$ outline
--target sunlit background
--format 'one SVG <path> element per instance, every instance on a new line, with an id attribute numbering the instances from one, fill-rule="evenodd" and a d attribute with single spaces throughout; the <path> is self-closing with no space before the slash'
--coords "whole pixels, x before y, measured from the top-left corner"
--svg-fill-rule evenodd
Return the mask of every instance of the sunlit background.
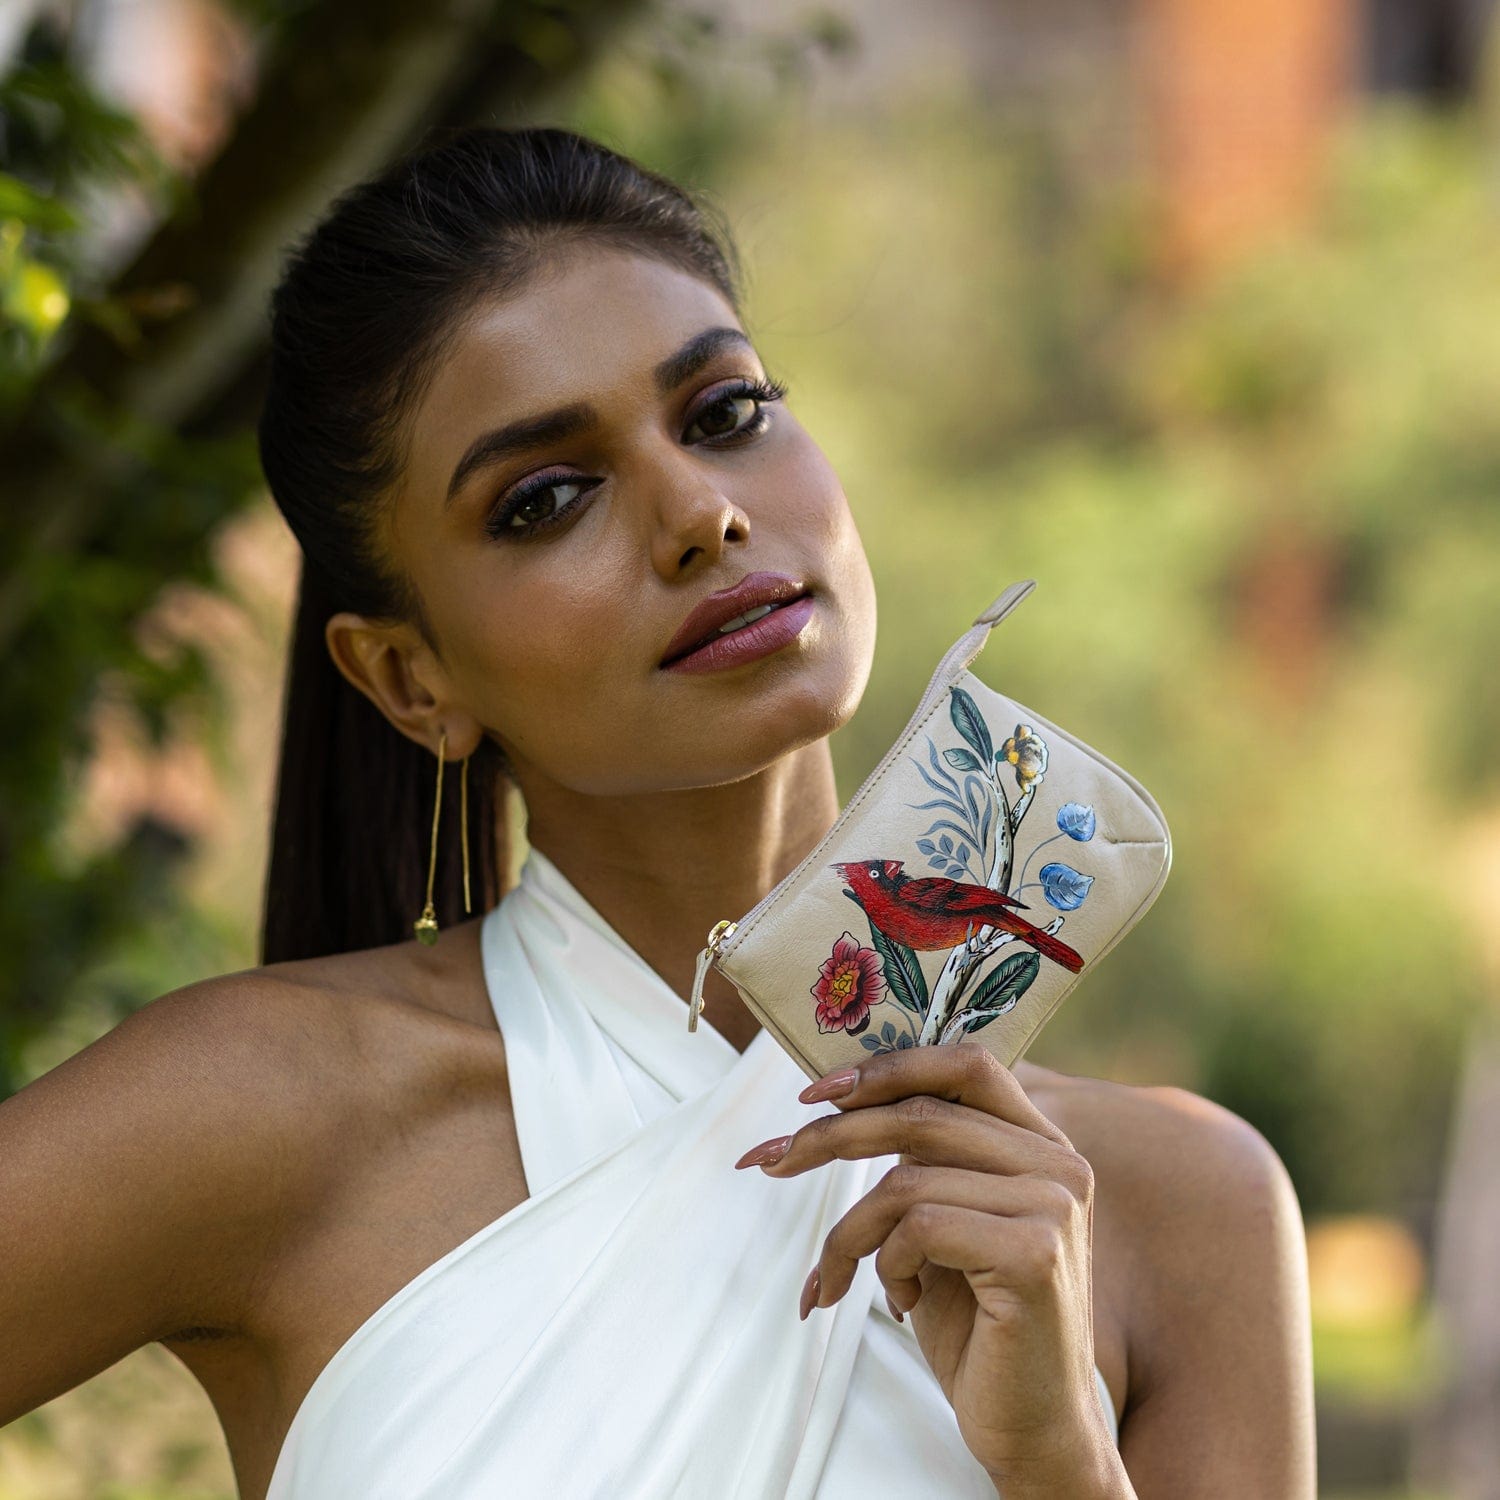
<path id="1" fill-rule="evenodd" d="M 974 664 L 981 678 L 1096 746 L 1152 789 L 1174 833 L 1173 873 L 1152 911 L 1050 1023 L 1028 1056 L 1066 1072 L 1195 1089 L 1253 1121 L 1288 1164 L 1308 1221 L 1322 1494 L 1334 1500 L 1468 1500 L 1500 1494 L 1500 1171 L 1500 1040 L 1500 64 L 1487 0 L 1000 0 L 420 5 L 401 0 L 0 0 L 0 405 L 5 536 L 1 547 L 0 1088 L 20 1088 L 168 989 L 254 963 L 295 546 L 258 482 L 251 433 L 262 370 L 265 300 L 282 248 L 337 191 L 440 123 L 569 124 L 710 195 L 732 224 L 749 271 L 748 327 L 845 483 L 876 574 L 881 619 L 874 676 L 860 714 L 832 743 L 846 797 L 904 723 L 939 653 L 1007 582 L 1039 581 Z M 234 1485 L 212 1407 L 176 1359 L 152 1345 L 0 1432 L 0 1500 L 229 1500 Z"/>

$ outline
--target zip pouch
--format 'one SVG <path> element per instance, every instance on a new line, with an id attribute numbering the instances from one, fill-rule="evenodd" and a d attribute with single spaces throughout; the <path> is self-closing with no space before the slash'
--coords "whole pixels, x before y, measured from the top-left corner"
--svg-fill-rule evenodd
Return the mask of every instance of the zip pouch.
<path id="1" fill-rule="evenodd" d="M 1159 804 L 1132 775 L 1059 726 L 982 682 L 968 669 L 997 625 L 1036 587 L 1034 579 L 1012 583 L 944 654 L 906 727 L 809 854 L 747 913 L 716 923 L 698 957 L 687 1025 L 695 1032 L 709 966 L 725 975 L 763 1024 L 812 1078 L 871 1054 L 974 1037 L 1008 1067 L 1020 1057 L 1080 979 L 1140 920 L 1163 888 L 1171 862 L 1171 837 Z"/>

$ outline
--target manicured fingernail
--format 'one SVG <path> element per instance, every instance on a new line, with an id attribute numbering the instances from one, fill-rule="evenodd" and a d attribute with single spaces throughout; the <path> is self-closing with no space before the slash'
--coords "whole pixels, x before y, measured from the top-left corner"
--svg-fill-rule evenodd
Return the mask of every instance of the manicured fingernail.
<path id="1" fill-rule="evenodd" d="M 801 1295 L 799 1311 L 799 1320 L 805 1320 L 813 1306 L 817 1302 L 820 1290 L 819 1268 L 815 1266 L 807 1278 Z"/>
<path id="2" fill-rule="evenodd" d="M 904 1322 L 904 1316 L 894 1303 L 888 1292 L 886 1294 L 888 1306 L 893 1317 L 899 1322 Z"/>
<path id="3" fill-rule="evenodd" d="M 798 1096 L 801 1102 L 812 1103 L 841 1097 L 852 1091 L 858 1076 L 858 1066 L 848 1066 L 835 1071 L 809 1084 Z"/>
<path id="4" fill-rule="evenodd" d="M 769 1165 L 778 1161 L 785 1155 L 791 1144 L 792 1136 L 784 1136 L 760 1144 L 752 1148 L 735 1164 L 736 1169 L 747 1167 L 753 1165 Z"/>

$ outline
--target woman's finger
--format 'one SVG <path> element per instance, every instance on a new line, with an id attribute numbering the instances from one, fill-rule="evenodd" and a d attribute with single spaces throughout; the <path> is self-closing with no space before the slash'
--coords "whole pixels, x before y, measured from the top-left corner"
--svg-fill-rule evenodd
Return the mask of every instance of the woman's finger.
<path id="1" fill-rule="evenodd" d="M 1012 1071 L 977 1041 L 968 1041 L 907 1048 L 875 1056 L 857 1065 L 857 1077 L 852 1089 L 833 1097 L 842 1111 L 887 1102 L 915 1094 L 924 1094 L 968 1105 L 1065 1146 L 1072 1146 L 1065 1134 L 1034 1105 Z M 802 1102 L 817 1102 L 816 1083 L 803 1091 Z"/>
<path id="2" fill-rule="evenodd" d="M 918 1203 L 902 1218 L 876 1252 L 875 1269 L 887 1287 L 904 1287 L 915 1283 L 920 1296 L 920 1272 L 928 1265 L 945 1268 L 1007 1288 L 1028 1297 L 1055 1283 L 1059 1267 L 1067 1261 L 1068 1238 L 1055 1222 L 1043 1215 L 997 1216 L 965 1207 L 941 1203 Z"/>
<path id="3" fill-rule="evenodd" d="M 922 1094 L 813 1119 L 792 1134 L 780 1159 L 760 1164 L 763 1171 L 774 1177 L 792 1176 L 835 1159 L 861 1159 L 901 1153 L 925 1164 L 1003 1173 L 1067 1174 L 1074 1151 L 1068 1146 L 973 1107 Z"/>
<path id="4" fill-rule="evenodd" d="M 947 1167 L 902 1163 L 891 1168 L 827 1233 L 817 1264 L 820 1290 L 816 1305 L 829 1307 L 848 1291 L 861 1259 L 884 1245 L 898 1224 L 920 1203 L 943 1204 L 1006 1217 L 1039 1217 L 1062 1226 L 1078 1213 L 1087 1218 L 1089 1204 L 1056 1179 L 1034 1176 L 1009 1176 Z M 888 1291 L 903 1311 L 915 1305 L 923 1288 L 913 1273 L 885 1283 Z"/>

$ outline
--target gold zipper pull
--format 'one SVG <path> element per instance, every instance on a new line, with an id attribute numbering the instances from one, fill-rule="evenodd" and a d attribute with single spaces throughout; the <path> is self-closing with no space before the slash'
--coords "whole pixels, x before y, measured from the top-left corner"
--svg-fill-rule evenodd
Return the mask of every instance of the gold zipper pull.
<path id="1" fill-rule="evenodd" d="M 710 932 L 705 948 L 698 955 L 693 985 L 689 1003 L 688 1031 L 696 1032 L 698 1017 L 703 1008 L 703 987 L 708 969 L 719 943 L 736 929 L 737 922 L 721 919 Z"/>

